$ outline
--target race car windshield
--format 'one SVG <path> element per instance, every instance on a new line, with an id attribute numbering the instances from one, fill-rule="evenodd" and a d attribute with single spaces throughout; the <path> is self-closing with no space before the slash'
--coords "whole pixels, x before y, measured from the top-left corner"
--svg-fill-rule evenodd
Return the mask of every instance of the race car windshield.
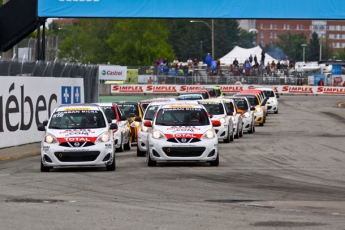
<path id="1" fill-rule="evenodd" d="M 101 108 L 105 114 L 107 118 L 109 118 L 113 120 L 117 119 L 116 118 L 116 116 L 114 110 L 112 106 L 102 106 Z"/>
<path id="2" fill-rule="evenodd" d="M 209 125 L 210 123 L 209 119 L 205 110 L 200 108 L 165 108 L 159 110 L 155 123 L 156 125 L 169 126 L 200 126 Z"/>
<path id="3" fill-rule="evenodd" d="M 142 103 L 141 106 L 145 112 L 145 110 L 146 110 L 149 104 L 150 103 Z"/>
<path id="4" fill-rule="evenodd" d="M 235 102 L 238 108 L 239 109 L 244 110 L 248 110 L 248 106 L 245 100 L 241 99 L 235 99 Z"/>
<path id="5" fill-rule="evenodd" d="M 146 112 L 145 113 L 144 120 L 153 120 L 153 118 L 159 107 L 159 105 L 152 105 L 148 107 Z"/>
<path id="6" fill-rule="evenodd" d="M 201 100 L 203 99 L 201 95 L 182 95 L 178 97 L 180 98 L 178 99 L 185 100 Z"/>
<path id="7" fill-rule="evenodd" d="M 258 100 L 255 96 L 249 95 L 247 96 L 245 96 L 248 100 L 251 105 L 251 106 L 255 106 L 259 105 L 259 101 Z"/>
<path id="8" fill-rule="evenodd" d="M 270 97 L 275 97 L 274 93 L 275 92 L 266 90 L 265 92 L 264 90 L 264 93 L 267 98 Z"/>
<path id="9" fill-rule="evenodd" d="M 202 103 L 203 105 L 206 109 L 210 115 L 223 115 L 224 113 L 224 109 L 222 104 L 220 103 Z"/>
<path id="10" fill-rule="evenodd" d="M 69 110 L 67 111 L 63 111 L 55 112 L 52 116 L 51 120 L 49 124 L 49 129 L 91 129 L 102 128 L 106 127 L 106 123 L 102 112 L 97 110 Z"/>
<path id="11" fill-rule="evenodd" d="M 229 112 L 234 113 L 234 106 L 232 102 L 226 102 L 225 104 Z"/>
<path id="12" fill-rule="evenodd" d="M 119 107 L 123 112 L 126 117 L 129 118 L 137 116 L 139 116 L 138 105 L 136 104 L 118 104 Z"/>

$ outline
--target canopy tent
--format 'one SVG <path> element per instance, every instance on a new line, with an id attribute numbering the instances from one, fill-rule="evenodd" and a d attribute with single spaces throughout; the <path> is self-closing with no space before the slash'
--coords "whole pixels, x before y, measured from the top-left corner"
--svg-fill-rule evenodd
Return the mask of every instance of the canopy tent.
<path id="1" fill-rule="evenodd" d="M 260 46 L 257 46 L 253 48 L 245 49 L 247 48 L 242 48 L 238 46 L 235 46 L 233 50 L 232 50 L 227 54 L 221 58 L 220 57 L 221 65 L 228 65 L 232 64 L 235 58 L 237 59 L 239 63 L 244 63 L 246 59 L 249 59 L 250 53 L 253 57 L 253 63 L 251 64 L 254 64 L 254 56 L 256 55 L 259 65 L 260 63 L 262 50 Z M 269 61 L 270 63 L 274 60 L 276 64 L 277 62 L 278 61 L 269 55 L 269 54 L 265 53 L 265 66 Z"/>

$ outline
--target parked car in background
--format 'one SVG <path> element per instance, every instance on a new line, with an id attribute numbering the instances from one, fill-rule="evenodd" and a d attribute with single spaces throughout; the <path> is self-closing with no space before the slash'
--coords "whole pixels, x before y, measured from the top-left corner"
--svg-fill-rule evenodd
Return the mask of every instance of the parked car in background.
<path id="1" fill-rule="evenodd" d="M 266 105 L 267 103 L 267 112 L 269 112 L 273 113 L 278 114 L 278 102 L 279 94 L 276 94 L 272 88 L 268 88 L 258 87 L 254 89 L 258 89 L 263 90 L 264 93 L 268 99 Z"/>

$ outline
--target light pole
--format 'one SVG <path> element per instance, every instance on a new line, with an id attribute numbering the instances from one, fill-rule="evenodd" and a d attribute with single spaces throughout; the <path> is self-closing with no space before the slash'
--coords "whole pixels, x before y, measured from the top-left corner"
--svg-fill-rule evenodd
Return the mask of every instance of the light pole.
<path id="1" fill-rule="evenodd" d="M 215 59 L 214 52 L 214 21 L 212 18 L 211 23 L 211 27 L 207 22 L 203 21 L 197 20 L 192 20 L 189 22 L 194 23 L 203 23 L 208 26 L 211 30 L 212 38 L 211 37 L 212 41 L 212 58 Z"/>
<path id="2" fill-rule="evenodd" d="M 304 44 L 301 44 L 301 45 L 303 48 L 303 62 L 305 62 L 305 47 L 308 45 Z"/>
<path id="3" fill-rule="evenodd" d="M 60 30 L 67 30 L 71 32 L 74 36 L 74 62 L 76 62 L 76 47 L 77 35 L 73 30 L 66 28 L 57 28 Z"/>
<path id="4" fill-rule="evenodd" d="M 251 33 L 252 31 L 255 35 L 255 39 L 254 44 L 256 47 L 257 41 L 256 43 L 258 30 L 253 28 L 251 30 L 250 28 L 248 32 Z"/>

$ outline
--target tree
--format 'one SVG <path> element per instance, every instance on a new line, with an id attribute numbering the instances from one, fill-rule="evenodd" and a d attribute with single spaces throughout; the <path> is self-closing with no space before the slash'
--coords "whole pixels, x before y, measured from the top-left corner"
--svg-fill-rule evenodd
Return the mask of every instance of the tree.
<path id="1" fill-rule="evenodd" d="M 320 45 L 318 36 L 314 31 L 312 34 L 312 38 L 310 40 L 310 47 L 309 45 L 310 53 L 309 60 L 312 61 L 317 61 L 319 60 L 320 50 Z"/>
<path id="2" fill-rule="evenodd" d="M 237 45 L 238 44 L 240 47 L 245 48 L 251 48 L 255 46 L 255 36 L 257 36 L 253 33 L 243 29 L 240 29 L 239 37 Z"/>
<path id="3" fill-rule="evenodd" d="M 307 44 L 306 36 L 302 33 L 294 34 L 289 33 L 285 34 L 282 34 L 277 37 L 281 40 L 276 43 L 278 47 L 280 47 L 288 57 L 291 60 L 299 61 L 303 60 L 303 50 L 301 46 L 301 44 Z M 307 53 L 305 57 L 308 57 Z"/>

